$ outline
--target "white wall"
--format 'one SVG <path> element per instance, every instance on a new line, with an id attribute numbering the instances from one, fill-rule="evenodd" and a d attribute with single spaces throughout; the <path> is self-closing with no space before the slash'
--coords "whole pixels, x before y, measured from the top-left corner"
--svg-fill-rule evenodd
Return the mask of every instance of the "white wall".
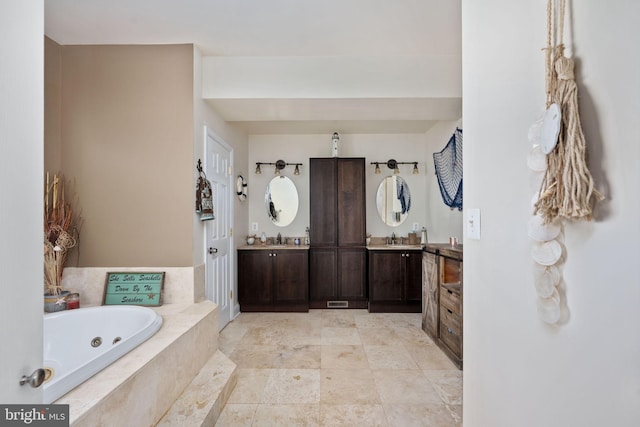
<path id="1" fill-rule="evenodd" d="M 462 215 L 457 211 L 451 211 L 442 201 L 434 172 L 432 154 L 445 146 L 456 126 L 456 122 L 441 122 L 425 134 L 340 134 L 340 157 L 365 157 L 366 163 L 367 231 L 374 236 L 389 236 L 394 232 L 405 237 L 411 230 L 413 223 L 418 223 L 420 228 L 424 226 L 429 230 L 430 241 L 446 242 L 451 234 L 462 238 Z M 305 227 L 309 225 L 309 157 L 331 157 L 332 134 L 320 135 L 249 135 L 249 165 L 250 173 L 248 177 L 249 205 L 249 225 L 257 221 L 259 228 L 258 234 L 263 231 L 269 236 L 275 236 L 279 231 L 284 236 L 304 236 Z M 407 162 L 417 161 L 420 172 L 417 176 L 412 174 L 412 165 L 400 165 L 401 175 L 407 182 L 412 196 L 411 209 L 405 222 L 397 227 L 387 227 L 381 220 L 376 210 L 375 199 L 378 187 L 383 178 L 393 173 L 385 165 L 381 165 L 382 173 L 378 175 L 374 174 L 375 167 L 369 163 L 373 161 L 385 162 L 391 158 Z M 264 202 L 264 194 L 267 184 L 274 176 L 274 166 L 263 166 L 261 175 L 254 174 L 256 162 L 275 162 L 278 158 L 290 163 L 303 163 L 300 176 L 293 175 L 294 167 L 288 166 L 283 173 L 292 179 L 299 193 L 299 211 L 293 223 L 286 227 L 276 227 L 268 219 Z"/>
<path id="2" fill-rule="evenodd" d="M 598 187 L 608 198 L 596 211 L 596 222 L 568 224 L 565 229 L 566 259 L 563 270 L 569 316 L 565 324 L 551 328 L 539 320 L 536 310 L 529 241 L 525 227 L 531 212 L 532 180 L 525 161 L 530 145 L 527 139 L 528 129 L 544 108 L 544 48 L 546 37 L 546 2 L 495 0 L 481 1 L 463 0 L 463 106 L 465 149 L 465 208 L 482 208 L 482 240 L 465 240 L 464 299 L 464 423 L 465 427 L 637 426 L 640 420 L 640 274 L 638 269 L 640 228 L 638 222 L 640 186 L 637 114 L 640 110 L 639 61 L 638 51 L 640 2 L 634 0 L 570 2 L 569 49 L 576 55 L 580 105 L 591 169 Z"/>

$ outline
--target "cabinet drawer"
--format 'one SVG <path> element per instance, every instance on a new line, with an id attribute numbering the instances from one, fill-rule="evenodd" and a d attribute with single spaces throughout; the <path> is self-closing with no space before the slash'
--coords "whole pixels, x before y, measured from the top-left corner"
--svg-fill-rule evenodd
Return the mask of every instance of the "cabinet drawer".
<path id="1" fill-rule="evenodd" d="M 440 339 L 457 357 L 462 358 L 462 340 L 461 331 L 454 325 L 447 323 L 447 319 L 441 318 L 440 325 Z"/>
<path id="2" fill-rule="evenodd" d="M 462 318 L 447 307 L 441 306 L 440 309 L 440 319 L 450 327 L 454 329 L 458 335 L 461 335 L 462 327 Z"/>
<path id="3" fill-rule="evenodd" d="M 440 304 L 445 307 L 449 309 L 454 313 L 461 316 L 462 311 L 462 307 L 460 294 L 454 290 L 441 286 L 440 289 Z"/>

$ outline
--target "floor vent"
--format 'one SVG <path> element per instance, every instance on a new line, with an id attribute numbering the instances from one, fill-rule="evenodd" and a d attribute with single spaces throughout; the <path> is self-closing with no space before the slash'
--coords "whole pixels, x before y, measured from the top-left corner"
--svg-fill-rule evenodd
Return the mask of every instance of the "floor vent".
<path id="1" fill-rule="evenodd" d="M 327 308 L 348 308 L 349 303 L 347 302 L 349 301 L 327 301 Z"/>

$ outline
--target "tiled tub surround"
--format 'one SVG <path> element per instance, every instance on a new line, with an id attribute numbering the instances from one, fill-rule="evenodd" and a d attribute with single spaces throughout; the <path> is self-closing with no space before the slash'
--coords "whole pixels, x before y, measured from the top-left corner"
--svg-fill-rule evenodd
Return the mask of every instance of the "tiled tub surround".
<path id="1" fill-rule="evenodd" d="M 66 267 L 63 272 L 62 286 L 66 290 L 80 293 L 80 306 L 102 305 L 107 272 L 166 272 L 163 290 L 163 304 L 179 304 L 199 302 L 205 299 L 204 291 L 205 287 L 205 265 L 201 264 L 193 267 L 89 267 L 82 268 L 76 267 Z"/>
<path id="2" fill-rule="evenodd" d="M 155 425 L 206 363 L 217 352 L 218 340 L 217 326 L 218 307 L 209 300 L 195 304 L 170 304 L 154 308 L 163 318 L 163 325 L 154 336 L 88 380 L 57 400 L 55 404 L 70 404 L 70 424 L 75 427 L 114 426 L 150 426 Z"/>
<path id="3" fill-rule="evenodd" d="M 462 374 L 422 330 L 420 313 L 369 313 L 365 310 L 312 310 L 307 313 L 242 313 L 220 333 L 220 350 L 236 363 L 238 374 L 237 384 L 215 426 L 399 426 L 459 427 L 462 423 Z"/>
<path id="4" fill-rule="evenodd" d="M 194 289 L 204 289 L 204 266 L 179 268 L 65 268 L 62 286 L 81 294 L 81 307 L 101 305 L 107 272 L 165 271 L 163 306 L 151 307 L 163 317 L 163 325 L 154 336 L 53 403 L 70 405 L 70 422 L 73 427 L 116 426 L 152 426 L 165 421 L 162 417 L 179 411 L 192 396 L 191 389 L 195 387 L 207 393 L 206 399 L 200 396 L 190 406 L 197 409 L 204 422 L 214 423 L 236 381 L 236 366 L 218 350 L 218 305 L 204 299 L 204 295 Z M 192 417 L 191 425 L 197 425 L 197 417 Z M 216 395 L 214 389 L 218 390 L 220 395 Z"/>

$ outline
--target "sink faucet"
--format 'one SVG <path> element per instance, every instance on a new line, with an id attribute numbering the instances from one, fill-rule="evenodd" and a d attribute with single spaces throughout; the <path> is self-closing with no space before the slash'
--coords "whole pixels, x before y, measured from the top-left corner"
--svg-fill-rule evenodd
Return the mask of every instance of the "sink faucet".
<path id="1" fill-rule="evenodd" d="M 282 244 L 282 240 L 281 233 L 278 233 L 276 243 L 278 244 Z"/>
<path id="2" fill-rule="evenodd" d="M 396 241 L 396 238 L 395 233 L 396 232 L 392 233 L 391 242 L 392 240 L 392 245 L 395 245 Z"/>

